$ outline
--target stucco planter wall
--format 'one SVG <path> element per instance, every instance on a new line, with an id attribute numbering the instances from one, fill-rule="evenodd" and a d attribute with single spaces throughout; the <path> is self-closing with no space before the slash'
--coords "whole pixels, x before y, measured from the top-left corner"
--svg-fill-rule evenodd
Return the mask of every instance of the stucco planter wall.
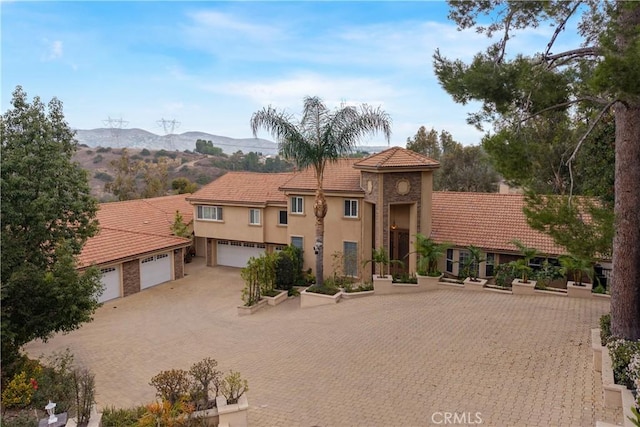
<path id="1" fill-rule="evenodd" d="M 273 297 L 265 296 L 262 297 L 267 301 L 267 304 L 271 306 L 275 306 L 281 303 L 287 299 L 288 297 L 288 291 L 284 290 L 286 291 L 279 291 L 279 294 Z"/>
<path id="2" fill-rule="evenodd" d="M 525 283 L 520 280 L 522 279 L 515 279 L 512 283 L 512 291 L 513 295 L 535 295 L 535 289 L 536 281 L 530 280 Z"/>
<path id="3" fill-rule="evenodd" d="M 219 420 L 219 426 L 238 427 L 248 427 L 248 401 L 245 393 L 243 394 L 236 404 L 227 404 L 227 399 L 223 396 L 216 397 L 216 403 Z"/>
<path id="4" fill-rule="evenodd" d="M 344 299 L 354 299 L 369 296 L 371 296 L 375 294 L 375 290 L 371 290 L 367 291 L 349 292 L 342 292 L 341 298 Z"/>
<path id="5" fill-rule="evenodd" d="M 601 345 L 600 332 L 599 328 L 591 329 L 591 335 L 593 355 L 593 370 L 601 373 L 601 377 L 603 392 L 603 400 L 602 404 L 606 408 L 621 409 L 623 417 L 623 427 L 635 427 L 631 419 L 636 419 L 630 409 L 636 404 L 631 390 L 615 383 L 611 359 L 608 348 Z M 613 424 L 597 421 L 596 427 L 606 427 L 613 426 Z"/>
<path id="6" fill-rule="evenodd" d="M 593 355 L 593 365 L 594 371 L 600 373 L 602 370 L 602 354 L 604 349 L 606 352 L 606 347 L 601 346 L 600 329 L 596 328 L 591 330 L 592 351 Z"/>
<path id="7" fill-rule="evenodd" d="M 198 425 L 210 427 L 222 426 L 233 427 L 248 427 L 247 417 L 248 407 L 248 400 L 244 393 L 239 399 L 237 404 L 227 404 L 227 399 L 223 396 L 216 397 L 216 407 L 209 409 L 200 411 L 196 411 L 191 414 L 189 418 L 198 419 Z"/>
<path id="8" fill-rule="evenodd" d="M 334 295 L 328 295 L 317 293 L 309 292 L 308 293 L 306 289 L 299 294 L 301 298 L 300 303 L 301 308 L 312 307 L 316 306 L 325 305 L 336 304 L 340 299 L 342 295 L 341 290 Z"/>
<path id="9" fill-rule="evenodd" d="M 567 296 L 574 298 L 592 298 L 592 284 L 585 283 L 581 286 L 577 285 L 576 282 L 568 281 L 567 284 Z"/>
<path id="10" fill-rule="evenodd" d="M 102 413 L 97 412 L 97 408 L 94 404 L 91 409 L 90 417 L 88 422 L 87 427 L 100 427 L 101 425 Z M 69 418 L 64 426 L 69 427 L 77 427 L 77 418 Z"/>
<path id="11" fill-rule="evenodd" d="M 440 280 L 443 276 L 442 274 L 438 276 L 424 276 L 416 274 L 417 278 L 419 287 L 423 290 L 433 290 L 438 289 L 438 284 Z"/>
<path id="12" fill-rule="evenodd" d="M 388 294 L 394 293 L 392 288 L 393 280 L 391 274 L 383 277 L 379 277 L 378 275 L 373 275 L 374 292 L 379 295 Z"/>
<path id="13" fill-rule="evenodd" d="M 267 305 L 267 300 L 263 298 L 258 303 L 251 306 L 237 306 L 237 311 L 239 316 L 249 315 L 254 314 L 254 313 L 262 308 Z"/>
<path id="14" fill-rule="evenodd" d="M 465 289 L 474 290 L 482 290 L 488 281 L 485 279 L 477 279 L 474 281 L 470 279 L 472 278 L 468 278 L 463 281 Z"/>

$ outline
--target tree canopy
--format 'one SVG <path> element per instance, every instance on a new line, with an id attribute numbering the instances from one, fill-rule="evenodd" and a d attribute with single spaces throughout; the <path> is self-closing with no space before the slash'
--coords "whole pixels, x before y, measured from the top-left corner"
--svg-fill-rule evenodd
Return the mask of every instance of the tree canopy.
<path id="1" fill-rule="evenodd" d="M 314 207 L 314 212 L 316 219 L 316 239 L 314 247 L 316 254 L 316 286 L 323 287 L 324 221 L 327 211 L 327 205 L 322 186 L 325 168 L 328 162 L 334 162 L 350 153 L 364 136 L 376 132 L 381 132 L 388 141 L 391 133 L 391 119 L 383 110 L 365 105 L 358 107 L 344 106 L 332 112 L 319 97 L 304 97 L 302 118 L 298 120 L 288 113 L 277 110 L 270 106 L 253 114 L 250 124 L 255 137 L 259 129 L 267 129 L 278 142 L 280 154 L 287 160 L 292 160 L 299 169 L 313 168 L 317 184 Z"/>
<path id="2" fill-rule="evenodd" d="M 613 240 L 612 331 L 617 336 L 629 339 L 640 339 L 640 288 L 636 285 L 640 273 L 640 193 L 636 190 L 640 177 L 640 68 L 640 2 L 613 1 L 538 1 L 516 2 L 496 0 L 491 2 L 479 1 L 450 1 L 450 18 L 462 29 L 472 28 L 493 38 L 494 42 L 484 51 L 478 52 L 470 63 L 446 58 L 437 50 L 434 55 L 434 68 L 441 85 L 458 102 L 464 104 L 472 100 L 481 102 L 481 109 L 469 116 L 468 122 L 482 129 L 492 127 L 482 144 L 494 161 L 499 172 L 508 177 L 505 171 L 511 171 L 514 178 L 529 185 L 533 182 L 530 171 L 537 167 L 547 169 L 548 188 L 535 190 L 571 194 L 577 187 L 574 182 L 574 168 L 580 148 L 600 135 L 600 147 L 612 147 L 607 138 L 607 115 L 612 116 L 615 124 L 615 235 Z M 539 27 L 550 24 L 555 30 L 546 44 L 534 55 L 508 52 L 508 42 L 522 30 Z M 566 51 L 556 52 L 558 40 L 570 20 L 578 19 L 578 32 L 582 39 L 582 44 Z"/>
<path id="3" fill-rule="evenodd" d="M 1 270 L 2 362 L 9 363 L 17 356 L 22 345 L 36 338 L 47 339 L 52 333 L 70 331 L 89 321 L 98 304 L 97 298 L 101 290 L 100 271 L 90 268 L 81 273 L 76 268 L 76 259 L 87 239 L 97 233 L 98 225 L 96 220 L 97 202 L 91 195 L 86 172 L 72 158 L 77 146 L 73 132 L 65 122 L 61 102 L 54 98 L 45 106 L 36 96 L 30 104 L 25 93 L 19 85 L 13 93 L 12 107 L 3 114 L 0 123 L 1 145 L 1 182 L 2 202 L 1 206 L 2 234 Z"/>

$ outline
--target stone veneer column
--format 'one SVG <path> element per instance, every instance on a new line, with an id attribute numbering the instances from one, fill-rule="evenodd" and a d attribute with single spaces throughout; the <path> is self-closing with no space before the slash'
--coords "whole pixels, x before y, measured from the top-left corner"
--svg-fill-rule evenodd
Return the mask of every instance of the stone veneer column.
<path id="1" fill-rule="evenodd" d="M 184 277 L 184 262 L 185 248 L 180 248 L 176 253 L 174 250 L 174 280 L 180 279 Z"/>
<path id="2" fill-rule="evenodd" d="M 130 295 L 136 293 L 140 292 L 140 261 L 137 259 L 123 263 L 123 296 L 125 297 Z"/>

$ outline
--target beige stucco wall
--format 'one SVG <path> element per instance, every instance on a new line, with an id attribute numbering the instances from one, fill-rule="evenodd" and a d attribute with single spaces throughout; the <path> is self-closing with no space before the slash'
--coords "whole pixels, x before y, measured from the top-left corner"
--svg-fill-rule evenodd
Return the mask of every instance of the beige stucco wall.
<path id="1" fill-rule="evenodd" d="M 343 252 L 343 241 L 358 242 L 358 250 L 359 254 L 358 265 L 362 264 L 362 217 L 363 199 L 354 195 L 336 196 L 328 194 L 326 196 L 328 210 L 325 218 L 324 241 L 324 274 L 326 278 L 333 273 L 333 259 L 332 255 L 336 252 Z M 314 196 L 304 196 L 304 215 L 289 213 L 288 240 L 289 244 L 292 236 L 298 236 L 303 237 L 304 251 L 304 269 L 312 268 L 315 274 L 315 266 L 316 258 L 313 248 L 315 241 L 315 217 L 313 211 Z M 358 219 L 344 218 L 344 199 L 359 199 L 358 210 Z"/>
<path id="2" fill-rule="evenodd" d="M 240 206 L 223 206 L 223 221 L 214 221 L 197 219 L 197 207 L 194 207 L 194 231 L 196 236 L 207 237 L 211 237 L 219 239 L 258 242 L 264 242 L 264 209 L 258 208 L 261 212 L 261 225 L 249 225 L 249 211 L 250 207 Z"/>
<path id="3" fill-rule="evenodd" d="M 279 225 L 279 211 L 282 210 L 288 211 L 287 206 L 268 206 L 263 211 L 264 241 L 270 243 L 289 244 L 288 233 L 288 226 L 283 226 Z M 288 218 L 292 217 L 289 213 Z"/>

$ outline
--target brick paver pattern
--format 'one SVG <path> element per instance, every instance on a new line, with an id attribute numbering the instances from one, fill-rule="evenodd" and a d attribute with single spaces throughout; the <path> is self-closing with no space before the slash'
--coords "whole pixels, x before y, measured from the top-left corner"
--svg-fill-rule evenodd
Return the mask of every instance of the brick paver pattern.
<path id="1" fill-rule="evenodd" d="M 289 299 L 277 307 L 267 307 L 253 315 L 240 317 L 236 311 L 243 285 L 237 269 L 223 267 L 209 268 L 199 260 L 187 266 L 188 276 L 103 305 L 94 316 L 94 321 L 67 335 L 57 335 L 46 343 L 32 342 L 25 348 L 33 357 L 70 348 L 78 362 L 95 372 L 99 408 L 109 405 L 125 407 L 154 401 L 156 390 L 147 383 L 160 370 L 188 367 L 206 357 L 214 357 L 223 371 L 238 370 L 249 382 L 249 421 L 252 426 L 412 426 L 443 425 L 445 412 L 456 413 L 459 419 L 491 426 L 595 426 L 596 419 L 621 424 L 620 412 L 602 409 L 602 390 L 598 376 L 593 373 L 590 345 L 590 328 L 597 327 L 599 317 L 610 310 L 608 299 L 586 300 L 555 296 L 516 296 L 486 291 L 478 292 L 447 287 L 422 294 L 377 296 L 341 301 L 338 305 L 301 309 L 298 297 Z"/>

